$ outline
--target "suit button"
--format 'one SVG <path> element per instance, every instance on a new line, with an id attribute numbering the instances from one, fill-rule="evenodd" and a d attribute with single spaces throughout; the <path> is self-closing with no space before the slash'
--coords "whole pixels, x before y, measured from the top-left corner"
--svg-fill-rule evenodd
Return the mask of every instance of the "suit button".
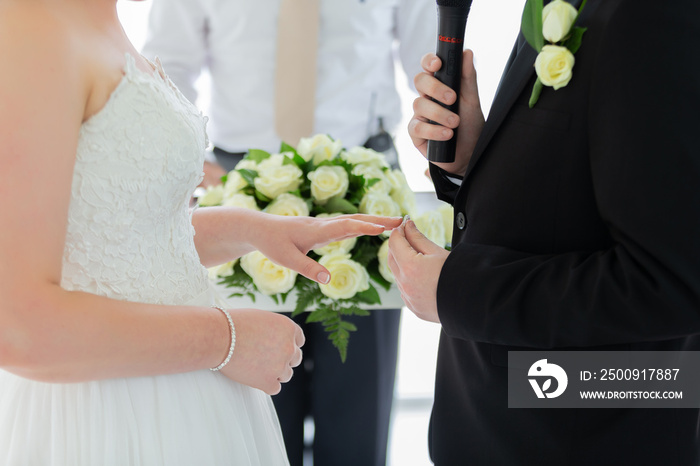
<path id="1" fill-rule="evenodd" d="M 466 220 L 464 214 L 461 212 L 459 212 L 456 217 L 456 222 L 458 229 L 462 230 L 465 228 L 466 224 Z"/>

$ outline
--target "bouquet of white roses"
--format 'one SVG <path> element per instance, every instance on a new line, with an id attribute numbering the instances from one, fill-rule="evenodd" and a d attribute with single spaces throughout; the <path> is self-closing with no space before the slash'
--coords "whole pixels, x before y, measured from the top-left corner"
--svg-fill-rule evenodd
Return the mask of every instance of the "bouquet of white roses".
<path id="1" fill-rule="evenodd" d="M 401 171 L 390 169 L 382 154 L 362 147 L 343 148 L 342 143 L 326 135 L 318 135 L 301 140 L 296 149 L 283 143 L 279 153 L 273 154 L 259 150 L 250 150 L 242 161 L 222 179 L 223 184 L 209 188 L 197 199 L 200 206 L 236 206 L 281 215 L 306 216 L 334 216 L 349 213 L 361 213 L 384 216 L 411 215 L 420 229 L 437 244 L 447 244 L 451 230 L 452 213 L 450 207 L 415 216 L 416 200 Z M 230 297 L 248 296 L 253 302 L 257 293 L 268 295 L 277 303 L 284 303 L 291 292 L 295 292 L 296 300 L 292 316 L 310 310 L 306 322 L 320 322 L 329 334 L 329 338 L 345 361 L 350 333 L 357 328 L 345 316 L 370 314 L 363 306 L 382 304 L 375 284 L 389 291 L 394 280 L 387 264 L 388 234 L 378 237 L 365 236 L 336 242 L 308 253 L 331 272 L 331 282 L 321 285 L 271 261 L 259 252 L 250 253 L 235 261 L 210 270 L 211 276 L 233 291 Z"/>

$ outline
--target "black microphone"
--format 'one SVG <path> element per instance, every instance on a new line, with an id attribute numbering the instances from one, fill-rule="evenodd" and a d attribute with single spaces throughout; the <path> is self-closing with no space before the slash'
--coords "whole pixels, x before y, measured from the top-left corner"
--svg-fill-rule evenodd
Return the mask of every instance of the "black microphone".
<path id="1" fill-rule="evenodd" d="M 457 96 L 455 103 L 451 105 L 442 105 L 455 113 L 459 114 L 459 103 L 462 63 L 463 44 L 467 19 L 472 0 L 437 0 L 438 36 L 436 54 L 441 60 L 443 66 L 435 73 L 435 77 L 455 91 Z M 445 141 L 428 140 L 428 160 L 432 162 L 453 162 L 455 159 L 457 132 L 455 128 L 452 139 Z"/>

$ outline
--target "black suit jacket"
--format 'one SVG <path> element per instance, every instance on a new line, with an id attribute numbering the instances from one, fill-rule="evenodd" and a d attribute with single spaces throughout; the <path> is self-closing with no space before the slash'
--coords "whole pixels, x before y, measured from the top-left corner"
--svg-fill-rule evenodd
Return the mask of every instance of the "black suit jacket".
<path id="1" fill-rule="evenodd" d="M 442 270 L 438 286 L 438 310 L 443 329 L 439 350 L 435 399 L 430 432 L 431 455 L 436 465 L 699 465 L 699 414 L 697 409 L 507 409 L 507 351 L 518 349 L 700 350 L 700 106 L 700 2 L 696 0 L 589 0 L 578 23 L 587 28 L 568 86 L 558 90 L 545 87 L 534 109 L 527 108 L 534 80 L 535 51 L 525 44 L 507 70 L 462 184 L 456 187 L 435 165 L 430 169 L 439 197 L 455 206 L 453 249 Z"/>

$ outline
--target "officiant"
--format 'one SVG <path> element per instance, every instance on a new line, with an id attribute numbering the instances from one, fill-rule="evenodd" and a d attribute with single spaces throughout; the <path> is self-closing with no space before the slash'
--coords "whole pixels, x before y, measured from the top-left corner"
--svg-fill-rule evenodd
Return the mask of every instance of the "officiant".
<path id="1" fill-rule="evenodd" d="M 390 136 L 400 121 L 400 100 L 395 84 L 396 53 L 412 86 L 412 78 L 419 70 L 420 57 L 435 48 L 436 3 L 420 0 L 343 1 L 323 0 L 256 2 L 215 2 L 204 0 L 154 0 L 149 23 L 149 33 L 143 52 L 149 58 L 159 57 L 172 80 L 193 103 L 201 96 L 195 83 L 204 71 L 211 77 L 211 103 L 204 109 L 209 118 L 208 133 L 214 146 L 212 159 L 205 165 L 205 184 L 218 183 L 219 177 L 233 168 L 249 148 L 278 152 L 281 140 L 295 147 L 300 138 L 323 132 L 342 142 L 344 147 L 367 145 L 386 154 L 396 168 L 399 164 Z M 292 466 L 302 466 L 305 446 L 304 420 L 310 416 L 314 420 L 313 457 L 314 466 L 385 465 L 397 356 L 400 309 L 374 310 L 371 316 L 349 318 L 358 328 L 351 340 L 344 365 L 319 324 L 304 325 L 302 316 L 297 320 L 306 333 L 303 368 L 298 368 L 292 381 L 274 399 Z"/>

